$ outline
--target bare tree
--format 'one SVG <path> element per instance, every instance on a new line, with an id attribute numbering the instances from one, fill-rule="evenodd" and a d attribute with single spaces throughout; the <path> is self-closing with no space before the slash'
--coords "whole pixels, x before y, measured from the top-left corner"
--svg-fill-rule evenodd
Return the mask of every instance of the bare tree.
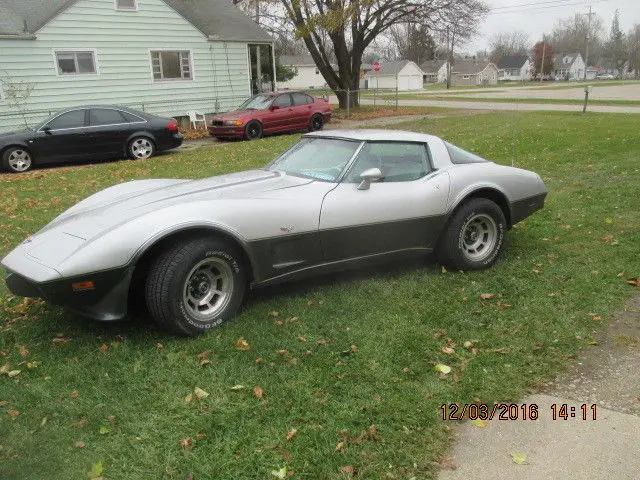
<path id="1" fill-rule="evenodd" d="M 522 31 L 513 31 L 511 32 L 504 32 L 493 35 L 490 40 L 490 52 L 489 57 L 492 62 L 497 63 L 499 59 L 505 56 L 520 54 L 526 54 L 531 48 L 528 35 Z"/>
<path id="2" fill-rule="evenodd" d="M 341 107 L 346 107 L 348 102 L 353 106 L 357 105 L 357 95 L 347 95 L 346 90 L 357 91 L 359 87 L 360 73 L 364 51 L 378 36 L 386 32 L 393 26 L 418 18 L 422 23 L 441 30 L 449 25 L 451 31 L 458 31 L 458 38 L 463 39 L 474 28 L 462 29 L 463 25 L 472 26 L 477 24 L 489 10 L 481 0 L 278 0 L 287 18 L 295 28 L 295 34 L 302 39 L 328 85 L 337 95 Z M 336 71 L 332 65 L 332 52 L 335 57 Z"/>
<path id="3" fill-rule="evenodd" d="M 598 59 L 602 55 L 603 45 L 603 23 L 602 19 L 599 15 L 592 13 L 590 22 L 587 15 L 578 13 L 572 17 L 566 18 L 558 21 L 555 26 L 550 36 L 549 40 L 557 54 L 565 54 L 579 52 L 583 54 L 586 53 L 587 39 L 589 43 L 589 58 Z"/>
<path id="4" fill-rule="evenodd" d="M 7 72 L 3 71 L 0 83 L 5 94 L 8 106 L 13 109 L 17 110 L 21 117 L 26 128 L 30 128 L 27 118 L 28 109 L 27 105 L 31 94 L 35 87 L 35 84 L 24 80 L 18 80 L 13 77 Z"/>
<path id="5" fill-rule="evenodd" d="M 434 58 L 436 45 L 428 26 L 416 23 L 407 23 L 392 26 L 389 30 L 390 36 L 397 50 L 399 59 L 405 59 L 413 61 L 418 64 Z"/>

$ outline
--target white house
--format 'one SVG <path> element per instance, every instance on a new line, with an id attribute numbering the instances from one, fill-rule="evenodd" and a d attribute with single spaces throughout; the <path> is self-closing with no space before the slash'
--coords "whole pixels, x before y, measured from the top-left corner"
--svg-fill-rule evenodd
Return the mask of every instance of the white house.
<path id="1" fill-rule="evenodd" d="M 573 54 L 557 55 L 554 56 L 554 68 L 553 75 L 556 80 L 568 80 L 572 81 L 579 80 L 583 80 L 585 72 L 586 65 L 580 53 L 571 53 Z"/>
<path id="2" fill-rule="evenodd" d="M 528 55 L 510 55 L 501 57 L 497 62 L 498 74 L 498 81 L 527 81 L 532 79 L 532 65 Z"/>
<path id="3" fill-rule="evenodd" d="M 311 55 L 282 55 L 279 60 L 280 64 L 295 69 L 296 75 L 291 79 L 285 82 L 278 82 L 278 89 L 314 89 L 327 87 L 326 81 L 320 72 Z M 335 71 L 338 65 L 332 65 Z"/>
<path id="4" fill-rule="evenodd" d="M 423 84 L 434 83 L 442 83 L 446 82 L 447 74 L 447 66 L 448 64 L 446 60 L 430 60 L 423 63 L 420 67 L 424 71 L 423 80 Z"/>
<path id="5" fill-rule="evenodd" d="M 401 60 L 397 61 L 380 61 L 380 70 L 376 72 L 372 70 L 365 73 L 366 88 L 381 88 L 395 89 L 397 84 L 398 90 L 415 90 L 423 88 L 423 77 L 424 73 L 416 63 L 408 60 Z"/>
<path id="6" fill-rule="evenodd" d="M 59 109 L 82 104 L 120 104 L 165 116 L 181 116 L 193 109 L 206 113 L 228 110 L 235 107 L 255 90 L 256 52 L 258 48 L 272 57 L 273 41 L 257 24 L 226 0 L 0 0 L 0 91 L 0 130 L 15 127 L 22 123 L 22 116 L 12 109 L 8 97 L 11 86 L 24 82 L 34 87 L 26 103 L 28 121 L 33 124 Z"/>

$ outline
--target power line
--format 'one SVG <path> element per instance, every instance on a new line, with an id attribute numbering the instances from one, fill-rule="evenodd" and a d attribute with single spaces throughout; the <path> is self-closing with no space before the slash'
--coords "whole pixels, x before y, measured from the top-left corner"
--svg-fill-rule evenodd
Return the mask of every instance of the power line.
<path id="1" fill-rule="evenodd" d="M 510 14 L 524 12 L 532 12 L 545 9 L 579 5 L 587 7 L 585 0 L 581 2 L 567 3 L 555 5 L 551 5 L 538 7 L 527 7 L 522 9 L 514 10 L 490 12 L 490 15 Z M 597 0 L 590 3 L 593 4 L 603 3 L 609 0 Z"/>
<path id="2" fill-rule="evenodd" d="M 515 8 L 531 6 L 536 6 L 550 4 L 558 4 L 558 6 L 563 6 L 564 3 L 570 2 L 575 0 L 550 0 L 546 1 L 530 3 L 519 4 L 504 6 L 500 6 L 491 8 L 492 11 L 497 10 L 513 9 Z"/>

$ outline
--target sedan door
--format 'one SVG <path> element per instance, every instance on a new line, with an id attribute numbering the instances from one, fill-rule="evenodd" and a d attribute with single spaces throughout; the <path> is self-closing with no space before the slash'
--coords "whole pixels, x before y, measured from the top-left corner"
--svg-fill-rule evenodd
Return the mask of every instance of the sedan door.
<path id="1" fill-rule="evenodd" d="M 293 107 L 295 122 L 298 128 L 306 129 L 309 127 L 313 110 L 313 99 L 308 95 L 296 92 L 292 94 Z"/>
<path id="2" fill-rule="evenodd" d="M 87 133 L 87 109 L 76 109 L 63 112 L 38 129 L 33 139 L 29 141 L 31 148 L 39 162 L 46 163 L 46 162 L 74 160 L 81 157 L 85 157 L 93 151 L 92 145 Z"/>
<path id="3" fill-rule="evenodd" d="M 393 252 L 428 251 L 434 247 L 445 220 L 449 187 L 449 175 L 432 169 L 427 145 L 420 143 L 386 142 L 369 142 L 362 148 L 353 165 L 340 184 L 325 196 L 320 217 L 320 236 L 325 261 L 334 261 Z M 370 183 L 367 188 L 359 189 L 361 172 L 376 167 L 383 173 L 380 181 Z"/>
<path id="4" fill-rule="evenodd" d="M 126 150 L 126 142 L 129 135 L 130 126 L 120 111 L 116 109 L 104 108 L 93 108 L 89 110 L 89 136 L 95 148 L 95 154 L 104 157 L 124 154 Z"/>
<path id="5" fill-rule="evenodd" d="M 266 132 L 276 132 L 294 129 L 292 125 L 295 125 L 293 118 L 294 114 L 292 104 L 291 95 L 287 93 L 276 96 L 271 105 L 276 109 L 271 109 L 264 115 L 264 127 Z"/>

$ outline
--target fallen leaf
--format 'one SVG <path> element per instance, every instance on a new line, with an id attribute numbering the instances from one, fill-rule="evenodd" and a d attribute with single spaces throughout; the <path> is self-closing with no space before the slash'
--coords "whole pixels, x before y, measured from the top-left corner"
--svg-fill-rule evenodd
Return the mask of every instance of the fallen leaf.
<path id="1" fill-rule="evenodd" d="M 189 393 L 184 399 L 185 403 L 190 403 L 192 401 L 193 397 L 192 393 Z"/>
<path id="2" fill-rule="evenodd" d="M 157 349 L 160 350 L 164 349 L 164 348 L 163 344 L 159 343 L 157 343 L 156 346 Z"/>
<path id="3" fill-rule="evenodd" d="M 316 344 L 317 345 L 325 345 L 329 342 L 325 339 L 319 339 L 315 342 Z"/>
<path id="4" fill-rule="evenodd" d="M 103 352 L 103 353 L 108 351 L 109 348 L 108 345 L 104 344 L 99 347 L 99 350 Z"/>
<path id="5" fill-rule="evenodd" d="M 505 303 L 501 301 L 498 301 L 497 304 L 500 308 L 507 309 L 512 307 L 512 305 L 510 304 Z"/>
<path id="6" fill-rule="evenodd" d="M 298 336 L 297 339 L 301 342 L 307 342 L 307 338 L 304 336 Z"/>
<path id="7" fill-rule="evenodd" d="M 600 241 L 607 243 L 610 243 L 614 241 L 614 239 L 613 235 L 607 235 L 602 237 L 601 236 Z"/>
<path id="8" fill-rule="evenodd" d="M 592 345 L 598 345 L 598 343 L 596 339 L 592 337 L 591 337 L 587 339 L 587 344 Z"/>
<path id="9" fill-rule="evenodd" d="M 451 372 L 451 367 L 443 364 L 436 364 L 434 368 L 436 372 L 441 373 L 445 375 Z"/>
<path id="10" fill-rule="evenodd" d="M 7 410 L 6 412 L 9 416 L 14 417 L 14 418 L 19 416 L 20 414 L 20 412 L 19 411 L 14 409 L 9 409 L 11 410 Z"/>
<path id="11" fill-rule="evenodd" d="M 343 452 L 344 450 L 344 442 L 340 442 L 336 445 L 335 450 L 338 451 Z"/>
<path id="12" fill-rule="evenodd" d="M 21 370 L 12 370 L 7 373 L 8 378 L 9 377 L 14 377 L 20 374 Z"/>
<path id="13" fill-rule="evenodd" d="M 286 466 L 278 470 L 271 470 L 270 473 L 273 476 L 279 479 L 285 479 L 287 476 L 288 471 Z"/>
<path id="14" fill-rule="evenodd" d="M 196 359 L 201 360 L 203 360 L 209 357 L 210 354 L 212 353 L 211 350 L 207 350 L 205 351 L 195 355 Z"/>
<path id="15" fill-rule="evenodd" d="M 272 311 L 268 313 L 269 316 L 276 317 L 280 315 L 280 312 L 276 311 Z"/>
<path id="16" fill-rule="evenodd" d="M 194 393 L 196 397 L 198 400 L 202 400 L 210 395 L 209 394 L 209 393 L 198 387 L 195 387 L 194 389 Z"/>
<path id="17" fill-rule="evenodd" d="M 475 419 L 476 420 L 471 420 L 470 423 L 477 427 L 482 428 L 484 428 L 488 426 L 489 424 L 489 422 L 485 420 Z"/>
<path id="18" fill-rule="evenodd" d="M 74 391 L 71 392 L 70 397 L 73 399 L 77 399 L 79 395 L 79 392 L 74 390 Z"/>
<path id="19" fill-rule="evenodd" d="M 279 326 L 280 326 L 284 323 L 283 322 L 279 320 L 275 320 L 273 321 L 274 325 Z"/>
<path id="20" fill-rule="evenodd" d="M 593 315 L 592 317 L 592 321 L 602 321 L 602 317 L 599 315 Z"/>
<path id="21" fill-rule="evenodd" d="M 448 347 L 442 347 L 441 352 L 442 350 L 442 353 L 450 355 L 451 354 L 455 354 L 455 352 L 454 348 Z"/>
<path id="22" fill-rule="evenodd" d="M 238 384 L 231 387 L 230 386 L 230 390 L 234 391 L 238 391 L 243 389 L 246 387 L 242 386 L 244 385 Z"/>
<path id="23" fill-rule="evenodd" d="M 259 364 L 264 362 L 265 361 L 261 358 L 257 358 L 255 361 L 256 364 Z"/>
<path id="24" fill-rule="evenodd" d="M 119 341 L 115 341 L 111 342 L 111 347 L 114 348 L 119 348 L 121 344 L 121 342 Z"/>
<path id="25" fill-rule="evenodd" d="M 97 480 L 101 478 L 104 471 L 103 463 L 104 462 L 100 461 L 92 465 L 91 470 L 89 474 L 91 480 Z"/>
<path id="26" fill-rule="evenodd" d="M 313 300 L 309 300 L 307 303 L 308 306 L 311 306 L 313 304 Z"/>
<path id="27" fill-rule="evenodd" d="M 297 434 L 297 430 L 296 428 L 292 428 L 286 435 L 286 440 L 289 441 L 293 439 L 296 435 Z"/>
<path id="28" fill-rule="evenodd" d="M 29 350 L 23 345 L 19 345 L 18 347 L 19 353 L 22 358 L 26 358 L 29 354 Z"/>
<path id="29" fill-rule="evenodd" d="M 40 361 L 35 361 L 33 362 L 27 362 L 26 364 L 29 369 L 37 368 L 41 363 Z"/>
<path id="30" fill-rule="evenodd" d="M 288 350 L 282 349 L 283 350 L 279 350 L 275 353 L 277 353 L 277 355 L 285 355 L 289 353 Z"/>
<path id="31" fill-rule="evenodd" d="M 443 266 L 441 266 L 441 273 L 448 273 L 447 269 Z"/>
<path id="32" fill-rule="evenodd" d="M 110 430 L 106 425 L 105 427 L 104 425 L 99 428 L 99 434 L 102 435 L 108 434 L 110 431 Z"/>
<path id="33" fill-rule="evenodd" d="M 442 338 L 442 337 L 446 336 L 446 332 L 443 330 L 438 330 L 433 334 L 433 338 L 436 339 Z"/>
<path id="34" fill-rule="evenodd" d="M 474 345 L 473 343 L 469 341 L 465 341 L 463 345 L 464 348 L 466 349 L 470 349 L 474 347 Z"/>
<path id="35" fill-rule="evenodd" d="M 86 418 L 84 418 L 72 424 L 73 427 L 81 428 L 87 426 L 89 422 L 88 421 Z"/>
<path id="36" fill-rule="evenodd" d="M 640 287 L 640 280 L 638 277 L 635 277 L 627 279 L 627 283 L 631 285 L 636 287 Z"/>
<path id="37" fill-rule="evenodd" d="M 456 470 L 457 468 L 451 457 L 443 457 L 438 460 L 438 463 L 440 463 L 442 469 L 449 470 Z"/>
<path id="38" fill-rule="evenodd" d="M 479 295 L 479 298 L 482 300 L 489 300 L 493 298 L 494 296 L 494 294 L 492 293 L 483 293 Z"/>
<path id="39" fill-rule="evenodd" d="M 2 401 L 0 401 L 0 407 L 3 407 L 8 405 L 9 403 L 8 401 L 4 400 Z"/>
<path id="40" fill-rule="evenodd" d="M 246 351 L 250 350 L 250 346 L 248 342 L 242 337 L 240 337 L 235 343 L 235 348 L 238 350 L 242 351 Z"/>
<path id="41" fill-rule="evenodd" d="M 255 386 L 253 390 L 255 398 L 262 398 L 264 392 L 262 388 L 258 386 Z"/>
<path id="42" fill-rule="evenodd" d="M 512 458 L 513 462 L 519 465 L 525 463 L 527 459 L 527 457 L 526 453 L 522 452 L 513 452 L 509 454 L 513 457 Z"/>
<path id="43" fill-rule="evenodd" d="M 197 440 L 201 440 L 205 438 L 206 438 L 206 434 L 202 433 L 198 433 L 196 434 L 196 438 Z"/>
<path id="44" fill-rule="evenodd" d="M 354 466 L 350 465 L 348 465 L 340 467 L 340 471 L 346 473 L 350 474 L 354 474 L 356 470 Z"/>
<path id="45" fill-rule="evenodd" d="M 188 450 L 191 448 L 192 440 L 190 437 L 186 437 L 188 438 L 181 439 L 179 442 L 179 443 L 183 448 Z"/>
<path id="46" fill-rule="evenodd" d="M 289 323 L 294 323 L 299 321 L 299 317 L 298 316 L 294 316 L 294 317 L 289 318 L 284 322 Z"/>
<path id="47" fill-rule="evenodd" d="M 77 441 L 73 443 L 73 446 L 79 448 L 85 448 L 86 444 L 84 442 L 80 441 Z"/>
<path id="48" fill-rule="evenodd" d="M 61 344 L 67 343 L 71 340 L 69 338 L 61 337 L 56 337 L 52 339 L 52 343 Z"/>

